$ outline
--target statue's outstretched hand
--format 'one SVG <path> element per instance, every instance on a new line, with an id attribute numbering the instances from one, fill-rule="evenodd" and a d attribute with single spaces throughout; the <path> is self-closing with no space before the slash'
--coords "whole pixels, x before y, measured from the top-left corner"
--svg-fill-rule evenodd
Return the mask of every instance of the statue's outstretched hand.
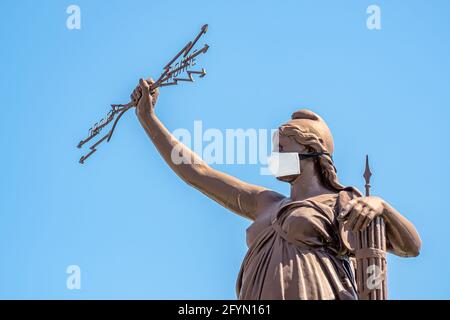
<path id="1" fill-rule="evenodd" d="M 340 219 L 344 220 L 347 228 L 353 232 L 361 231 L 365 229 L 375 217 L 382 215 L 385 209 L 384 200 L 378 197 L 372 196 L 368 196 L 366 197 L 356 198 L 348 202 L 348 204 L 343 208 L 339 214 Z"/>
<path id="2" fill-rule="evenodd" d="M 159 92 L 158 87 L 150 93 L 150 87 L 155 81 L 150 78 L 146 80 L 142 79 L 139 80 L 139 85 L 137 85 L 130 97 L 136 107 L 136 111 L 137 115 L 145 115 L 153 112 L 155 106 L 158 98 Z"/>

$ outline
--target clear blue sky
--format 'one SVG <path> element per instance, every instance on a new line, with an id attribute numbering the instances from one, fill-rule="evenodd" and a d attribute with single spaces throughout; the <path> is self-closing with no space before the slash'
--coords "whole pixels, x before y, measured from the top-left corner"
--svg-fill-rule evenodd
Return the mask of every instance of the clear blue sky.
<path id="1" fill-rule="evenodd" d="M 158 76 L 167 59 L 196 34 L 202 24 L 208 23 L 210 28 L 203 41 L 212 47 L 201 60 L 209 75 L 196 83 L 162 89 L 157 114 L 170 130 L 181 128 L 193 129 L 194 120 L 202 120 L 204 128 L 274 128 L 288 120 L 292 111 L 308 107 L 324 117 L 332 129 L 335 140 L 335 162 L 341 182 L 363 189 L 364 154 L 370 154 L 373 174 L 373 193 L 387 200 L 417 226 L 423 241 L 422 255 L 412 260 L 389 256 L 389 298 L 450 298 L 450 232 L 449 185 L 450 55 L 450 2 L 446 0 L 372 1 L 358 0 L 324 1 L 191 1 L 187 4 L 181 1 L 0 1 L 0 100 L 3 106 L 0 121 L 1 156 L 0 211 L 0 298 L 87 298 L 234 299 L 236 276 L 246 251 L 245 230 L 249 222 L 229 212 L 179 180 L 162 160 L 140 126 L 132 111 L 123 118 L 110 144 L 104 145 L 83 167 L 78 162 L 81 152 L 75 147 L 92 123 L 102 118 L 110 103 L 126 102 L 139 77 Z M 219 165 L 215 167 L 250 182 L 268 187 L 287 194 L 289 187 L 269 176 L 260 176 L 258 165 Z M 369 31 L 366 27 L 366 7 L 377 3 L 382 9 L 382 31 Z M 66 285 L 66 267 L 74 264 L 81 267 L 81 290 L 67 290 Z M 68 30 L 66 9 L 72 3 L 81 7 L 81 30 Z"/>

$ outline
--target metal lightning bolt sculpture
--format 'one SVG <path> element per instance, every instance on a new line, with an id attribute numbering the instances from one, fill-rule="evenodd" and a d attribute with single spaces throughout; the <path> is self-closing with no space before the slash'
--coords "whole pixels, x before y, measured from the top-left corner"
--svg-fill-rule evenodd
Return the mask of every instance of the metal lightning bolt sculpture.
<path id="1" fill-rule="evenodd" d="M 206 43 L 200 50 L 193 49 L 198 41 L 207 31 L 209 25 L 203 25 L 200 31 L 194 40 L 190 41 L 168 62 L 159 78 L 150 87 L 150 91 L 154 90 L 159 87 L 177 85 L 179 81 L 194 82 L 193 75 L 197 75 L 201 78 L 207 74 L 204 68 L 196 71 L 190 69 L 196 65 L 196 59 L 199 55 L 207 52 L 209 47 Z M 126 104 L 112 104 L 111 109 L 106 116 L 89 129 L 88 137 L 80 141 L 77 147 L 80 148 L 95 137 L 107 126 L 113 121 L 113 124 L 109 132 L 88 148 L 91 150 L 81 157 L 79 161 L 82 165 L 85 160 L 97 151 L 97 147 L 104 141 L 109 142 L 116 127 L 118 122 L 125 112 L 134 107 L 136 107 L 132 101 Z M 184 72 L 184 77 L 181 76 Z"/>

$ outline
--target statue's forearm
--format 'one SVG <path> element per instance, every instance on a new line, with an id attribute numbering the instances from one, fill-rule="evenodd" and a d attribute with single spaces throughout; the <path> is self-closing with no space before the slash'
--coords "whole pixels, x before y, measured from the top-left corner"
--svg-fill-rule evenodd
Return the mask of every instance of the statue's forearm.
<path id="1" fill-rule="evenodd" d="M 410 221 L 409 221 L 387 202 L 384 202 L 384 211 L 383 216 L 385 220 L 386 224 L 387 239 L 390 251 L 398 255 L 407 257 L 416 256 L 419 254 L 421 246 L 421 239 L 416 229 Z"/>
<path id="2" fill-rule="evenodd" d="M 187 183 L 222 205 L 240 215 L 253 220 L 255 216 L 257 208 L 257 196 L 263 196 L 268 199 L 277 198 L 273 194 L 266 189 L 258 186 L 252 185 L 212 168 L 206 163 L 194 152 L 179 141 L 170 133 L 156 116 L 153 111 L 149 111 L 144 114 L 138 114 L 139 120 L 148 135 L 164 159 L 175 173 Z M 177 158 L 175 163 L 173 158 Z"/>
<path id="3" fill-rule="evenodd" d="M 195 182 L 195 177 L 200 173 L 201 169 L 205 164 L 201 158 L 191 150 L 185 146 L 169 132 L 169 130 L 162 124 L 153 111 L 151 111 L 144 114 L 137 114 L 138 118 L 142 126 L 163 158 L 175 173 L 188 183 L 193 185 Z M 182 154 L 184 158 L 189 159 L 189 162 L 175 163 L 173 157 L 174 150 L 178 151 L 178 155 Z"/>

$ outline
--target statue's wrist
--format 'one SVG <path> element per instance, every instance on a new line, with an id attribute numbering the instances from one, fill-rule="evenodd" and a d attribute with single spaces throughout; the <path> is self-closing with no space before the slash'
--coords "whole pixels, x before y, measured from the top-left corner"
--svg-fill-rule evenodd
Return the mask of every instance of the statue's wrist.
<path id="1" fill-rule="evenodd" d="M 136 111 L 137 117 L 138 115 L 139 120 L 148 120 L 153 117 L 154 117 L 154 112 L 152 108 L 146 108 L 148 109 L 140 110 L 142 109 L 137 109 Z"/>

